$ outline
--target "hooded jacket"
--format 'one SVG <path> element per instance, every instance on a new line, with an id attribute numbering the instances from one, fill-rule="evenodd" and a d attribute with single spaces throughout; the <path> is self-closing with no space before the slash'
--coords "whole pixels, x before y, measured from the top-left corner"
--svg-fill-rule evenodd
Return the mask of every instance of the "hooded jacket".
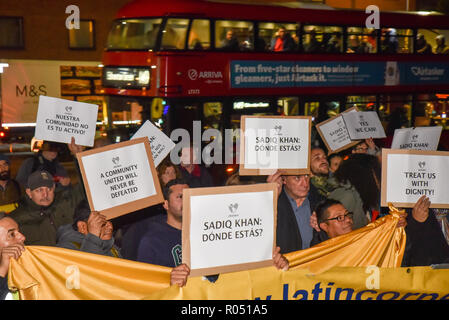
<path id="1" fill-rule="evenodd" d="M 46 207 L 39 206 L 26 195 L 20 200 L 18 208 L 8 215 L 17 222 L 20 228 L 21 233 L 26 237 L 25 245 L 42 245 L 55 246 L 57 238 L 57 230 L 60 226 L 73 223 L 73 219 L 74 209 L 79 202 L 84 196 L 79 183 L 74 187 L 66 187 L 62 190 L 55 193 L 55 198 L 51 205 Z"/>
<path id="2" fill-rule="evenodd" d="M 57 246 L 59 247 L 86 252 L 90 253 L 116 257 L 121 257 L 118 250 L 114 245 L 114 238 L 107 240 L 103 240 L 97 236 L 90 233 L 86 235 L 74 230 L 72 224 L 68 224 L 62 226 L 58 228 L 57 235 Z"/>

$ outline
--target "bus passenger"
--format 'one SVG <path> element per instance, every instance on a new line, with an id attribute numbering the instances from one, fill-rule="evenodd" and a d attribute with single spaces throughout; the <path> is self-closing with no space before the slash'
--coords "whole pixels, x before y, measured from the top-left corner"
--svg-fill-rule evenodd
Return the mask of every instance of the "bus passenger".
<path id="1" fill-rule="evenodd" d="M 432 49 L 430 45 L 425 39 L 424 35 L 420 33 L 418 33 L 416 43 L 416 52 L 419 54 L 432 54 Z"/>
<path id="2" fill-rule="evenodd" d="M 382 36 L 381 42 L 382 46 L 382 52 L 388 54 L 394 54 L 398 52 L 399 43 L 398 42 L 397 36 L 396 29 L 392 28 L 390 28 L 385 31 L 383 31 Z"/>
<path id="3" fill-rule="evenodd" d="M 348 48 L 347 49 L 347 53 L 363 53 L 361 49 L 360 43 L 358 37 L 355 35 L 350 35 L 348 40 L 349 40 Z"/>
<path id="4" fill-rule="evenodd" d="M 286 31 L 285 27 L 281 26 L 278 30 L 276 37 L 272 39 L 270 47 L 272 51 L 279 52 L 294 51 L 296 47 L 295 43 L 293 39 L 290 34 Z"/>
<path id="5" fill-rule="evenodd" d="M 445 43 L 445 39 L 444 35 L 440 34 L 441 35 L 436 36 L 435 40 L 437 45 L 435 49 L 435 53 L 438 54 L 449 54 L 449 46 L 446 46 Z"/>
<path id="6" fill-rule="evenodd" d="M 341 51 L 341 33 L 339 32 L 334 32 L 331 36 L 329 40 L 325 45 L 325 49 L 326 53 L 340 53 Z"/>
<path id="7" fill-rule="evenodd" d="M 225 38 L 222 42 L 220 48 L 229 51 L 239 51 L 239 44 L 237 39 L 233 31 L 234 30 L 228 30 Z"/>
<path id="8" fill-rule="evenodd" d="M 310 40 L 305 44 L 304 49 L 306 53 L 319 53 L 321 50 L 321 44 L 316 37 L 316 33 L 315 29 L 312 29 L 309 34 Z"/>

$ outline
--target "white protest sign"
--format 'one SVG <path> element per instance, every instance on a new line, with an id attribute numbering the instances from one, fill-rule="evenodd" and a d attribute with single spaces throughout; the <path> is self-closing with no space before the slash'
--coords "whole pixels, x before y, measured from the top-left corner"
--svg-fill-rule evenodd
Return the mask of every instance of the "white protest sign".
<path id="1" fill-rule="evenodd" d="M 449 169 L 449 152 L 408 150 L 382 149 L 382 179 L 381 206 L 387 206 L 389 202 L 398 207 L 413 207 L 421 196 L 428 196 L 431 202 L 431 207 L 438 208 L 449 208 Z"/>
<path id="2" fill-rule="evenodd" d="M 140 138 L 128 141 L 86 151 L 77 154 L 77 158 L 79 163 L 91 210 L 100 211 L 109 218 L 118 216 L 141 209 L 148 206 L 163 202 L 163 198 L 158 178 L 152 159 L 149 142 L 147 138 Z"/>
<path id="3" fill-rule="evenodd" d="M 299 116 L 241 116 L 241 136 L 240 151 L 240 169 L 239 173 L 242 175 L 259 175 L 270 174 L 277 169 L 281 169 L 287 174 L 305 174 L 310 172 L 309 168 L 311 121 L 311 117 Z"/>
<path id="4" fill-rule="evenodd" d="M 431 127 L 424 127 L 408 128 L 396 129 L 394 133 L 391 149 L 405 149 L 422 150 L 435 151 L 437 150 L 442 130 L 442 126 L 435 126 Z"/>
<path id="5" fill-rule="evenodd" d="M 386 138 L 385 132 L 378 116 L 377 112 L 373 111 L 365 111 L 359 112 L 342 113 L 344 120 L 350 136 L 352 140 L 356 140 L 372 138 Z"/>
<path id="6" fill-rule="evenodd" d="M 148 137 L 151 147 L 151 149 L 155 166 L 157 167 L 162 161 L 170 152 L 175 146 L 175 143 L 159 129 L 148 120 L 138 129 L 138 131 L 132 136 L 131 140 L 142 137 Z"/>
<path id="7" fill-rule="evenodd" d="M 45 96 L 40 96 L 36 124 L 35 135 L 36 139 L 64 143 L 70 143 L 72 137 L 75 137 L 75 143 L 79 145 L 92 147 L 94 143 L 98 110 L 98 105 L 85 103 Z"/>
<path id="8" fill-rule="evenodd" d="M 316 125 L 317 130 L 327 147 L 329 153 L 336 153 L 342 150 L 350 147 L 358 143 L 350 139 L 349 133 L 342 115 L 340 114 L 336 116 L 322 122 Z M 357 112 L 357 108 L 353 107 L 345 111 L 344 113 L 353 112 Z"/>
<path id="9" fill-rule="evenodd" d="M 272 254 L 275 243 L 275 228 L 277 201 L 276 184 L 258 184 L 257 185 L 235 186 L 208 188 L 195 188 L 183 190 L 183 261 L 191 267 L 191 275 L 204 275 L 235 271 L 271 265 L 272 261 Z"/>

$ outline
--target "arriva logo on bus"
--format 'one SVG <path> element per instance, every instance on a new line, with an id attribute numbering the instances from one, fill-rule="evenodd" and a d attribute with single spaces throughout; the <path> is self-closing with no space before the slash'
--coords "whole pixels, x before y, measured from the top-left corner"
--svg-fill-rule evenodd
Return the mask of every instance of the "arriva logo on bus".
<path id="1" fill-rule="evenodd" d="M 187 73 L 189 78 L 189 79 L 194 81 L 198 79 L 223 79 L 223 76 L 221 71 L 199 71 L 199 72 L 195 69 L 189 69 Z"/>

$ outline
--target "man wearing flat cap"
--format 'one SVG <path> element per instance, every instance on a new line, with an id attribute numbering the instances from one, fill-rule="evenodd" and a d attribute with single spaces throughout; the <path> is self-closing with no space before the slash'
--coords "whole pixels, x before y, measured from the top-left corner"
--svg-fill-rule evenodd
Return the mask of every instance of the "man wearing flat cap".
<path id="1" fill-rule="evenodd" d="M 10 213 L 10 217 L 14 219 L 19 225 L 21 231 L 26 237 L 25 245 L 43 245 L 56 246 L 56 241 L 57 230 L 61 225 L 73 223 L 73 208 L 85 197 L 78 183 L 75 187 L 71 187 L 55 193 L 55 185 L 54 178 L 47 170 L 33 172 L 28 178 L 25 191 L 26 195 L 20 200 L 18 208 Z"/>

